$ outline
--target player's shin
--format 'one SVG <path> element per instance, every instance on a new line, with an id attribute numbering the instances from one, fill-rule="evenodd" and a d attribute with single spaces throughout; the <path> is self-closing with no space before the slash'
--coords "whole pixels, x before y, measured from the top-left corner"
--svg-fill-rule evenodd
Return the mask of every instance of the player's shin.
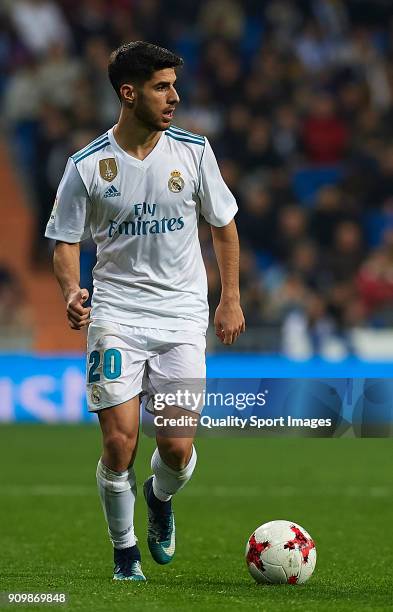
<path id="1" fill-rule="evenodd" d="M 151 463 L 152 470 L 154 475 L 152 484 L 155 497 L 163 502 L 167 501 L 178 491 L 185 486 L 190 479 L 196 466 L 197 456 L 196 450 L 193 445 L 192 449 L 192 453 L 188 464 L 183 468 L 179 470 L 176 470 L 168 466 L 162 459 L 158 449 L 155 450 L 152 456 Z"/>
<path id="2" fill-rule="evenodd" d="M 136 484 L 135 473 L 132 467 L 122 472 L 117 472 L 110 469 L 103 464 L 101 458 L 98 463 L 96 476 L 99 494 L 108 528 L 108 532 L 113 545 L 117 549 L 122 549 L 134 546 L 136 542 L 133 523 L 134 517 L 134 507 L 136 496 Z"/>

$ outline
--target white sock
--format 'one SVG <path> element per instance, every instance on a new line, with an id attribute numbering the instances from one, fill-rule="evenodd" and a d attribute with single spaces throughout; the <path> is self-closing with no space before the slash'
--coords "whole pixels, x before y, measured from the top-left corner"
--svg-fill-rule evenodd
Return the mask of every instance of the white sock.
<path id="1" fill-rule="evenodd" d="M 96 475 L 99 494 L 108 528 L 109 536 L 115 548 L 121 549 L 134 546 L 136 542 L 133 523 L 134 515 L 134 507 L 136 496 L 136 481 L 134 469 L 132 467 L 123 472 L 117 472 L 110 469 L 103 464 L 101 458 L 98 463 Z"/>
<path id="2" fill-rule="evenodd" d="M 190 479 L 196 465 L 197 457 L 196 451 L 193 445 L 192 454 L 187 466 L 180 470 L 175 470 L 164 463 L 157 448 L 155 450 L 152 456 L 151 462 L 151 466 L 154 475 L 153 482 L 153 491 L 155 496 L 160 500 L 164 502 L 169 500 L 175 493 L 185 486 Z"/>

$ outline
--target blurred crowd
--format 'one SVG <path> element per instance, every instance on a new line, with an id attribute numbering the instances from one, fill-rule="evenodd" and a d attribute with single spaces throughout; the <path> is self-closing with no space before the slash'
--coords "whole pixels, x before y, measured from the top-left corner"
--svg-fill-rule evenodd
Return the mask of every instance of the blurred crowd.
<path id="1" fill-rule="evenodd" d="M 10 350 L 20 350 L 31 349 L 33 344 L 33 324 L 32 315 L 28 304 L 26 300 L 25 292 L 19 278 L 6 266 L 0 264 L 0 348 Z"/>
<path id="2" fill-rule="evenodd" d="M 258 346 L 273 350 L 307 345 L 310 352 L 317 352 L 334 338 L 350 351 L 349 329 L 370 326 L 393 326 L 393 23 L 390 0 L 268 0 L 197 0 L 193 2 L 140 0 L 3 0 L 0 11 L 0 94 L 3 124 L 37 212 L 37 235 L 32 256 L 37 265 L 48 256 L 43 234 L 67 157 L 114 124 L 118 114 L 118 101 L 106 77 L 109 52 L 125 41 L 143 39 L 163 45 L 181 54 L 186 65 L 179 75 L 178 88 L 182 100 L 174 123 L 209 137 L 218 158 L 224 178 L 239 202 L 237 221 L 242 247 L 241 270 L 242 297 L 248 326 L 266 330 L 258 339 Z M 208 227 L 201 224 L 201 238 L 208 274 L 212 313 L 219 298 L 219 277 L 212 250 Z M 82 273 L 88 277 L 95 250 L 87 243 L 82 254 Z"/>

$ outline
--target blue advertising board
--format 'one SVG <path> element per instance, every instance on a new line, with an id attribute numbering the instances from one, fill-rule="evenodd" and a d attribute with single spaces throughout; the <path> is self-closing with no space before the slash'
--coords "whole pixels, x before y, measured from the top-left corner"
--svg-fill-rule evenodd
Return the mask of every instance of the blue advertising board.
<path id="1" fill-rule="evenodd" d="M 250 425 L 260 419 L 283 419 L 286 426 L 289 418 L 333 418 L 332 431 L 344 430 L 343 425 L 369 423 L 374 435 L 390 435 L 393 399 L 393 382 L 390 363 L 366 363 L 354 358 L 338 363 L 330 363 L 317 358 L 303 362 L 294 362 L 278 356 L 245 355 L 232 353 L 225 355 L 214 355 L 207 358 L 208 373 L 207 392 L 230 395 L 235 398 L 233 402 L 211 405 L 206 402 L 203 414 L 207 424 L 210 418 L 238 418 L 247 420 L 247 424 L 238 429 L 251 430 Z M 0 422 L 43 422 L 47 423 L 66 422 L 96 421 L 96 416 L 88 412 L 85 394 L 85 360 L 83 356 L 0 355 Z M 244 405 L 237 399 L 253 392 L 264 394 L 264 402 Z"/>

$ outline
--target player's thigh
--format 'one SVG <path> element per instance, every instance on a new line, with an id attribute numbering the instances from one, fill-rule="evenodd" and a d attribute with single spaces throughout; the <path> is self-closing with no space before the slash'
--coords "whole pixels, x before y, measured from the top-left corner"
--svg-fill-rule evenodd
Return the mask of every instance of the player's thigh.
<path id="1" fill-rule="evenodd" d="M 156 440 L 159 447 L 174 447 L 187 449 L 191 447 L 196 434 L 200 415 L 175 406 L 165 406 L 165 408 L 159 411 L 155 411 L 154 419 Z"/>
<path id="2" fill-rule="evenodd" d="M 203 407 L 204 394 L 206 382 L 206 364 L 205 357 L 206 343 L 204 334 L 188 334 L 186 342 L 182 340 L 182 335 L 178 336 L 178 342 L 174 341 L 162 346 L 156 355 L 148 360 L 149 394 L 153 400 L 154 412 L 158 406 L 175 406 L 194 415 L 200 413 Z"/>
<path id="3" fill-rule="evenodd" d="M 139 409 L 140 401 L 138 395 L 121 404 L 102 409 L 97 413 L 104 441 L 115 438 L 117 436 L 136 440 L 138 435 L 140 418 Z"/>
<path id="4" fill-rule="evenodd" d="M 164 462 L 177 469 L 186 465 L 191 455 L 193 442 L 196 434 L 200 413 L 202 409 L 206 375 L 205 354 L 205 337 L 201 333 L 189 337 L 187 342 L 182 342 L 180 336 L 178 345 L 173 343 L 158 354 L 156 358 L 149 360 L 149 378 L 154 390 L 152 401 L 155 416 L 154 421 L 157 445 Z"/>

